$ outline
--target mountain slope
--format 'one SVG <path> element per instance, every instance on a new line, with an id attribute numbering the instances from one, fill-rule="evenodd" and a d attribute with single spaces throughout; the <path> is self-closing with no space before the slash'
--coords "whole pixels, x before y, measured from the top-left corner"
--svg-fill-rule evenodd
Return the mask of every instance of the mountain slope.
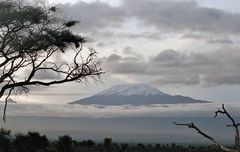
<path id="1" fill-rule="evenodd" d="M 89 104 L 110 105 L 128 105 L 126 104 L 135 105 L 139 105 L 158 104 L 169 104 L 190 103 L 207 103 L 207 101 L 197 100 L 191 98 L 178 95 L 174 96 L 164 93 L 157 89 L 151 86 L 144 84 L 127 84 L 125 85 L 116 85 L 93 96 L 79 100 L 69 103 L 72 104 Z"/>

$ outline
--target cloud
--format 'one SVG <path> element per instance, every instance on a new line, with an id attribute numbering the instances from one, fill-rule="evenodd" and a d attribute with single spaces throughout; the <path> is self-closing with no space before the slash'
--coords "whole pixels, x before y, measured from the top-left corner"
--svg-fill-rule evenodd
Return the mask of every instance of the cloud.
<path id="1" fill-rule="evenodd" d="M 188 34 L 183 34 L 181 38 L 184 39 L 190 39 L 200 41 L 198 40 L 203 40 L 207 42 L 207 43 L 214 44 L 233 44 L 234 42 L 231 38 L 224 36 L 226 35 L 221 36 L 217 36 L 212 34 L 192 33 L 186 33 Z"/>
<path id="2" fill-rule="evenodd" d="M 117 106 L 90 105 L 77 105 L 55 104 L 28 104 L 19 103 L 15 104 L 8 105 L 8 116 L 40 116 L 45 117 L 50 116 L 55 117 L 53 116 L 62 117 L 72 117 L 95 118 L 110 118 L 133 117 L 142 117 L 140 116 L 149 117 L 157 117 L 161 116 L 162 117 L 175 116 L 179 117 L 180 116 L 189 116 L 189 114 L 192 116 L 202 116 L 210 113 L 218 107 L 219 103 L 197 104 L 199 103 L 193 104 L 179 104 L 151 105 L 133 106 L 129 105 Z M 5 106 L 1 106 L 0 111 L 1 109 Z"/>
<path id="3" fill-rule="evenodd" d="M 160 31 L 167 31 L 174 34 L 179 33 L 185 38 L 200 40 L 204 40 L 209 43 L 214 43 L 226 45 L 234 43 L 233 39 L 229 39 L 228 35 L 240 34 L 240 14 L 235 14 L 218 9 L 200 6 L 197 1 L 159 0 L 122 0 L 121 4 L 117 6 L 112 6 L 107 4 L 102 1 L 97 1 L 88 3 L 81 1 L 72 4 L 61 4 L 60 6 L 63 10 L 63 14 L 67 14 L 71 19 L 81 20 L 81 24 L 77 28 L 78 31 L 91 32 L 95 39 L 91 40 L 99 47 L 104 47 L 112 45 L 111 40 L 122 43 L 124 41 L 116 41 L 122 39 L 126 40 L 131 43 L 129 39 L 145 38 L 149 40 L 158 40 L 164 38 L 164 34 L 160 35 Z M 219 50 L 207 52 L 192 53 L 174 50 L 167 50 L 161 51 L 153 57 L 146 60 L 136 54 L 132 45 L 127 44 L 127 47 L 121 53 L 129 57 L 124 57 L 117 54 L 113 54 L 105 58 L 103 62 L 105 71 L 114 74 L 118 74 L 135 77 L 136 79 L 140 77 L 153 83 L 164 84 L 178 84 L 193 85 L 204 84 L 211 85 L 234 84 L 240 84 L 239 79 L 240 74 L 238 69 L 240 62 L 239 48 L 224 48 Z M 133 26 L 125 26 L 132 23 L 136 23 L 136 28 Z M 137 50 L 144 55 L 144 50 Z M 156 32 L 151 28 L 155 26 Z"/>
<path id="4" fill-rule="evenodd" d="M 137 58 L 132 57 L 124 58 L 116 54 L 113 54 L 111 55 L 105 59 L 104 60 L 104 65 L 103 65 L 106 69 L 108 71 L 111 73 L 120 74 L 140 74 L 144 72 L 145 71 L 144 64 L 143 66 L 142 61 Z"/>
<path id="5" fill-rule="evenodd" d="M 82 22 L 79 25 L 79 30 L 83 32 L 96 30 L 106 28 L 110 26 L 117 26 L 124 21 L 125 15 L 125 11 L 121 10 L 117 7 L 113 7 L 105 3 L 98 1 L 88 3 L 81 1 L 72 4 L 64 4 L 59 7 L 63 10 L 63 14 L 67 14 L 68 17 L 74 20 L 78 20 Z"/>
<path id="6" fill-rule="evenodd" d="M 184 34 L 181 38 L 186 39 L 190 39 L 201 40 L 206 38 L 206 36 L 198 33 L 186 33 L 188 34 Z"/>
<path id="7" fill-rule="evenodd" d="M 35 74 L 33 78 L 35 79 L 42 80 L 54 80 L 62 78 L 62 75 L 59 73 L 53 71 L 47 70 L 38 70 Z M 25 69 L 23 76 L 22 74 L 20 78 L 22 79 L 26 79 L 29 75 L 31 71 L 31 69 Z"/>
<path id="8" fill-rule="evenodd" d="M 114 35 L 115 37 L 122 38 L 137 39 L 142 39 L 157 40 L 161 40 L 162 38 L 159 33 L 151 33 L 146 32 L 142 33 L 118 33 Z"/>
<path id="9" fill-rule="evenodd" d="M 131 46 L 127 46 L 123 49 L 123 53 L 129 54 L 133 53 L 133 49 L 132 51 L 133 48 Z"/>
<path id="10" fill-rule="evenodd" d="M 128 11 L 130 15 L 135 17 L 143 21 L 145 25 L 152 25 L 159 29 L 164 30 L 168 30 L 173 32 L 184 31 L 200 31 L 210 33 L 225 33 L 227 34 L 232 33 L 232 34 L 240 32 L 240 14 L 232 14 L 219 9 L 202 7 L 198 5 L 197 1 L 176 1 L 172 0 L 168 1 L 164 0 L 159 1 L 149 0 L 151 1 L 141 0 L 124 0 L 123 8 Z"/>
<path id="11" fill-rule="evenodd" d="M 34 77 L 34 79 L 45 80 L 53 80 L 62 78 L 61 74 L 59 73 L 47 70 L 46 71 L 42 70 L 37 72 L 36 73 Z"/>
<path id="12" fill-rule="evenodd" d="M 155 56 L 150 58 L 146 61 L 140 58 L 127 58 L 114 54 L 105 59 L 104 66 L 110 73 L 115 74 L 119 74 L 132 76 L 136 78 L 143 78 L 151 83 L 162 85 L 176 85 L 180 84 L 185 85 L 197 85 L 201 84 L 206 85 L 235 85 L 240 84 L 240 74 L 239 70 L 240 62 L 240 57 L 239 48 L 223 48 L 225 49 L 216 50 L 211 52 L 203 53 L 197 53 L 180 51 L 174 50 L 165 50 L 160 52 Z"/>
<path id="13" fill-rule="evenodd" d="M 218 43 L 223 44 L 233 44 L 234 43 L 231 39 L 227 38 L 221 38 L 217 39 L 212 39 L 208 40 L 208 43 L 215 43 L 220 44 Z"/>
<path id="14" fill-rule="evenodd" d="M 201 6 L 195 1 L 187 1 L 165 0 L 158 0 L 160 1 L 152 0 L 147 1 L 145 0 L 123 0 L 121 5 L 115 6 L 111 6 L 105 3 L 100 1 L 96 1 L 89 3 L 81 1 L 77 2 L 73 4 L 61 4 L 60 7 L 63 11 L 63 14 L 65 14 L 72 19 L 80 20 L 81 22 L 77 30 L 84 32 L 97 32 L 102 29 L 107 28 L 118 28 L 122 25 L 132 21 L 134 19 L 140 21 L 144 27 L 154 27 L 161 32 L 161 31 L 176 32 L 202 32 L 216 34 L 234 34 L 240 32 L 240 14 L 235 14 L 231 13 L 218 9 L 213 8 L 209 8 Z M 128 37 L 138 37 L 138 34 L 148 37 L 153 38 L 160 38 L 155 34 L 143 34 L 139 31 L 141 33 L 130 35 Z M 141 29 L 141 24 L 137 24 L 137 28 Z"/>
<path id="15" fill-rule="evenodd" d="M 105 47 L 106 46 L 106 42 L 100 42 L 96 44 L 98 45 L 96 46 L 101 47 Z"/>

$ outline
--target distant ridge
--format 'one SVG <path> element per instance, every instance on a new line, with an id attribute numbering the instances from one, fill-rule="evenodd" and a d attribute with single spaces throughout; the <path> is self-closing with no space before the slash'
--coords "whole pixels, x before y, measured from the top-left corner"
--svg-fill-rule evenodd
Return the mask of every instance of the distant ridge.
<path id="1" fill-rule="evenodd" d="M 156 88 L 146 84 L 123 84 L 121 85 L 116 85 L 97 94 L 86 98 L 69 103 L 70 104 L 81 104 L 85 105 L 87 104 L 108 105 L 140 105 L 159 104 L 170 104 L 191 103 L 208 103 L 208 101 L 198 100 L 192 98 L 179 95 L 174 96 L 164 93 Z"/>

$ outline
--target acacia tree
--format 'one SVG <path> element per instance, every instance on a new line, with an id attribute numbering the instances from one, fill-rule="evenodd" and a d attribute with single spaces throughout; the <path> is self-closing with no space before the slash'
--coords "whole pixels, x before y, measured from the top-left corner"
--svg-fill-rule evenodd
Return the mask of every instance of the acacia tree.
<path id="1" fill-rule="evenodd" d="M 224 115 L 229 119 L 231 123 L 226 125 L 228 127 L 233 127 L 235 131 L 234 139 L 235 139 L 233 148 L 230 148 L 226 147 L 222 144 L 221 144 L 216 140 L 212 137 L 206 133 L 204 132 L 192 122 L 190 123 L 180 123 L 172 122 L 176 125 L 182 126 L 186 126 L 195 130 L 201 135 L 212 142 L 216 146 L 220 149 L 226 152 L 240 152 L 240 138 L 239 129 L 240 123 L 236 122 L 236 121 L 229 113 L 225 108 L 224 104 L 223 103 L 221 109 L 218 109 L 215 113 L 215 117 L 216 117 L 220 114 Z"/>
<path id="2" fill-rule="evenodd" d="M 25 4 L 21 2 L 17 2 L 9 0 L 0 1 L 0 83 L 1 87 L 0 92 L 0 99 L 5 95 L 5 105 L 3 118 L 5 122 L 5 117 L 7 102 L 10 95 L 15 92 L 29 92 L 29 86 L 35 85 L 40 86 L 47 86 L 75 81 L 80 82 L 89 77 L 93 78 L 103 73 L 96 55 L 96 51 L 92 49 L 88 49 L 83 45 L 87 42 L 84 37 L 71 31 L 72 27 L 78 23 L 77 21 L 62 19 L 59 18 L 57 14 L 57 7 L 52 7 L 46 8 L 45 6 Z M 57 77 L 49 79 L 39 79 L 38 75 L 41 73 L 51 74 L 57 76 Z M 54 59 L 53 56 L 61 56 L 66 59 L 61 61 Z M 83 51 L 89 51 L 83 55 Z"/>

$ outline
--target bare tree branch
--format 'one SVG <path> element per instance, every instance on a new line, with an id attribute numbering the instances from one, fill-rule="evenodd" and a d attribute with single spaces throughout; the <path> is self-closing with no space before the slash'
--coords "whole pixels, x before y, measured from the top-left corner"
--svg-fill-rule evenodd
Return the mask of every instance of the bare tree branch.
<path id="1" fill-rule="evenodd" d="M 232 149 L 228 148 L 223 145 L 219 143 L 212 137 L 207 134 L 198 128 L 193 122 L 189 123 L 180 123 L 172 122 L 176 125 L 181 126 L 188 126 L 186 127 L 191 128 L 197 131 L 197 133 L 198 133 L 207 139 L 214 143 L 214 145 L 215 145 L 224 151 L 229 152 L 240 152 L 239 135 L 239 129 L 240 123 L 236 123 L 236 122 L 232 116 L 228 113 L 224 106 L 224 104 L 222 104 L 222 109 L 218 109 L 215 113 L 215 117 L 216 117 L 220 114 L 226 115 L 229 120 L 230 120 L 232 124 L 227 125 L 227 127 L 234 127 L 235 129 L 235 142 L 234 149 Z"/>
<path id="2" fill-rule="evenodd" d="M 218 115 L 218 114 L 222 114 L 227 116 L 227 117 L 231 122 L 233 124 L 226 125 L 229 127 L 234 127 L 235 131 L 235 146 L 238 151 L 240 151 L 240 143 L 239 132 L 239 128 L 238 128 L 240 124 L 238 122 L 237 124 L 233 117 L 229 114 L 225 108 L 224 104 L 222 104 L 222 109 L 218 109 L 215 113 L 215 117 L 219 116 Z"/>
<path id="3" fill-rule="evenodd" d="M 181 126 L 188 126 L 186 127 L 191 128 L 197 131 L 197 133 L 198 133 L 209 140 L 214 143 L 214 145 L 218 147 L 224 151 L 229 152 L 238 152 L 238 151 L 227 148 L 221 144 L 220 144 L 213 138 L 207 134 L 205 133 L 196 126 L 193 122 L 189 123 L 180 123 L 172 122 L 176 125 Z"/>

